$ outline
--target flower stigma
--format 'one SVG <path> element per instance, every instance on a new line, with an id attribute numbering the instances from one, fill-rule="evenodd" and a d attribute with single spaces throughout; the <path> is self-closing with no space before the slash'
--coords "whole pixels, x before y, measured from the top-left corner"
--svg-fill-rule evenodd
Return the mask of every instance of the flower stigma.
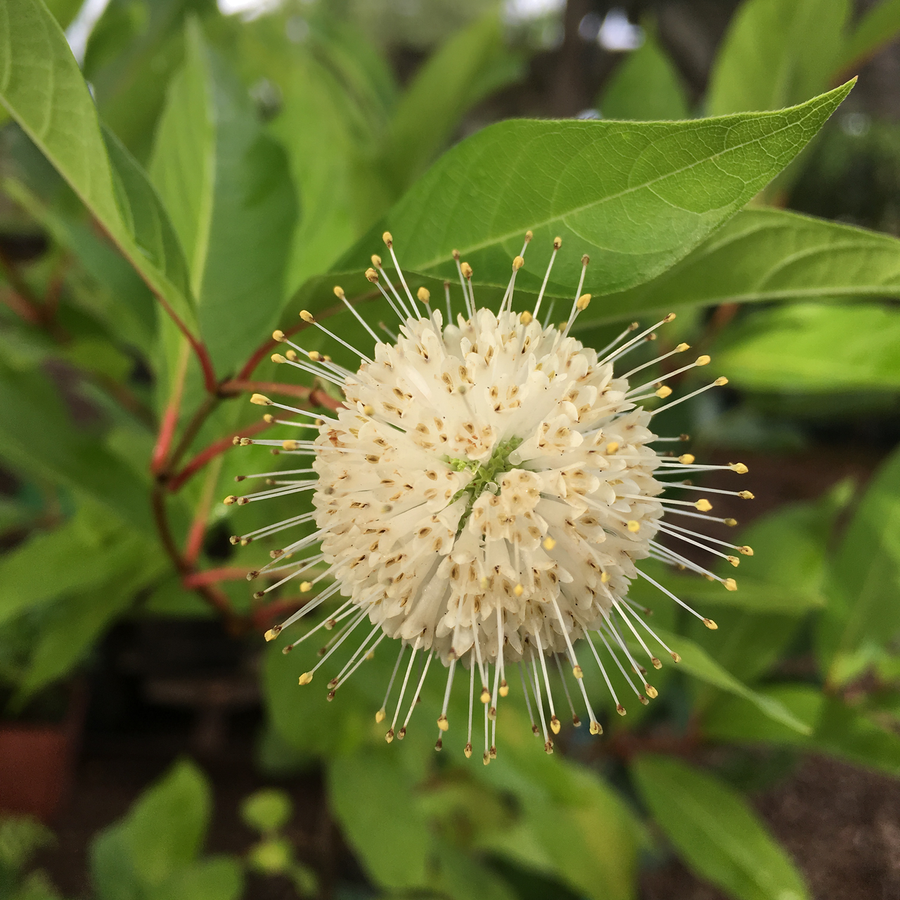
<path id="1" fill-rule="evenodd" d="M 475 305 L 472 267 L 453 252 L 465 309 L 453 318 L 450 285 L 445 283 L 446 314 L 434 307 L 426 287 L 411 293 L 387 232 L 384 237 L 396 275 L 392 281 L 377 254 L 366 274 L 399 320 L 382 340 L 337 286 L 334 292 L 375 342 L 368 356 L 302 310 L 301 321 L 360 358 L 355 371 L 277 331 L 273 338 L 290 349 L 271 358 L 339 389 L 343 396 L 328 413 L 282 404 L 255 393 L 252 402 L 286 411 L 288 418 L 266 415 L 266 422 L 308 430 L 302 439 L 235 438 L 237 444 L 270 446 L 275 454 L 309 458 L 301 467 L 244 477 L 266 478 L 267 489 L 224 501 L 239 504 L 307 492 L 313 509 L 231 539 L 243 545 L 297 528 L 303 535 L 271 552 L 271 561 L 250 576 L 269 582 L 253 596 L 259 599 L 292 581 L 310 598 L 265 637 L 272 641 L 288 626 L 334 599 L 336 607 L 283 652 L 326 630 L 332 634 L 315 665 L 298 677 L 306 686 L 358 630 L 356 649 L 326 687 L 329 700 L 388 637 L 401 644 L 376 722 L 383 722 L 394 707 L 385 740 L 403 739 L 433 662 L 447 671 L 435 748 L 443 746 L 454 683 L 468 685 L 465 754 L 471 756 L 476 705 L 483 704 L 484 764 L 496 758 L 498 702 L 520 686 L 533 731 L 551 753 L 561 725 L 556 703 L 561 686 L 574 725 L 581 725 L 569 685 L 574 686 L 593 735 L 603 730 L 589 696 L 600 684 L 620 716 L 626 713 L 620 685 L 644 705 L 658 695 L 640 658 L 660 669 L 659 651 L 677 663 L 680 658 L 645 621 L 647 611 L 629 598 L 630 585 L 639 578 L 714 629 L 716 623 L 695 611 L 639 565 L 650 559 L 698 573 L 732 591 L 738 586 L 697 561 L 697 551 L 734 565 L 753 551 L 686 527 L 698 521 L 734 525 L 734 519 L 715 517 L 707 493 L 752 498 L 751 492 L 697 488 L 690 476 L 715 469 L 746 473 L 744 464 L 702 465 L 690 453 L 674 454 L 665 448 L 688 437 L 659 437 L 652 428 L 656 414 L 727 381 L 722 377 L 672 401 L 670 387 L 655 379 L 641 384 L 640 371 L 690 349 L 685 343 L 620 375 L 613 371 L 625 356 L 655 338 L 657 328 L 675 319 L 673 313 L 641 332 L 635 322 L 599 353 L 569 334 L 592 297 L 582 292 L 589 261 L 586 255 L 567 321 L 557 326 L 538 318 L 561 240 L 557 237 L 533 310 L 513 311 L 515 284 L 532 236 L 528 233 L 497 312 Z M 666 373 L 670 378 L 711 362 L 705 354 Z M 583 662 L 601 676 L 589 690 Z M 507 677 L 518 668 L 514 689 Z"/>

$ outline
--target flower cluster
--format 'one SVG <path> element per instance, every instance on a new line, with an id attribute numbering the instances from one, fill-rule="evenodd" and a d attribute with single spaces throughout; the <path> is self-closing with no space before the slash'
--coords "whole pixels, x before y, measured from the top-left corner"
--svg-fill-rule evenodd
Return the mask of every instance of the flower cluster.
<path id="1" fill-rule="evenodd" d="M 514 287 L 531 235 L 513 262 L 509 285 L 497 312 L 475 306 L 471 267 L 455 256 L 466 311 L 452 317 L 449 283 L 445 285 L 446 318 L 423 287 L 413 296 L 396 259 L 390 233 L 384 234 L 399 284 L 395 286 L 376 255 L 367 275 L 399 317 L 399 333 L 382 341 L 337 287 L 334 291 L 376 342 L 371 357 L 351 348 L 361 361 L 354 372 L 276 332 L 274 337 L 290 349 L 272 358 L 339 387 L 344 398 L 331 415 L 277 403 L 257 393 L 252 402 L 282 409 L 293 418 L 268 420 L 313 431 L 310 439 L 239 441 L 272 446 L 281 454 L 312 457 L 311 466 L 265 474 L 271 488 L 229 503 L 313 491 L 313 510 L 232 540 L 244 543 L 307 524 L 311 532 L 271 553 L 273 560 L 255 574 L 272 582 L 258 596 L 300 577 L 301 592 L 316 592 L 296 613 L 267 633 L 267 640 L 334 597 L 342 598 L 335 610 L 284 652 L 323 628 L 338 629 L 318 662 L 298 679 L 303 686 L 362 625 L 355 651 L 328 684 L 329 699 L 387 637 L 402 644 L 377 722 L 395 709 L 385 738 L 403 738 L 421 689 L 435 659 L 447 670 L 444 702 L 438 716 L 438 750 L 449 726 L 448 708 L 459 663 L 467 670 L 469 709 L 465 753 L 472 754 L 473 710 L 479 700 L 484 708 L 484 763 L 495 757 L 498 700 L 508 695 L 510 671 L 516 667 L 533 729 L 550 753 L 559 726 L 550 668 L 557 669 L 570 704 L 566 668 L 580 694 L 592 734 L 603 731 L 585 685 L 583 662 L 595 663 L 619 714 L 626 714 L 607 668 L 615 665 L 641 704 L 658 695 L 636 655 L 645 653 L 653 668 L 662 664 L 650 644 L 662 647 L 676 663 L 680 657 L 655 634 L 628 595 L 630 583 L 640 577 L 715 628 L 638 566 L 650 557 L 698 572 L 732 590 L 737 586 L 674 549 L 681 542 L 736 563 L 752 550 L 705 536 L 668 519 L 717 521 L 706 498 L 691 499 L 688 474 L 724 467 L 743 474 L 746 466 L 699 466 L 690 454 L 660 453 L 654 445 L 682 438 L 659 438 L 651 427 L 655 414 L 725 380 L 648 411 L 642 401 L 668 398 L 668 386 L 634 377 L 657 361 L 689 350 L 687 344 L 620 375 L 614 367 L 674 315 L 639 333 L 635 323 L 600 352 L 584 347 L 569 331 L 592 298 L 582 292 L 589 259 L 585 257 L 568 320 L 558 327 L 539 320 L 543 288 L 532 311 L 514 312 Z M 300 317 L 343 345 L 351 346 L 304 311 Z M 669 375 L 706 365 L 710 357 L 700 356 Z M 557 237 L 544 282 L 545 287 L 561 242 Z M 662 496 L 669 489 L 681 489 L 675 499 Z M 726 491 L 748 499 L 747 491 Z"/>

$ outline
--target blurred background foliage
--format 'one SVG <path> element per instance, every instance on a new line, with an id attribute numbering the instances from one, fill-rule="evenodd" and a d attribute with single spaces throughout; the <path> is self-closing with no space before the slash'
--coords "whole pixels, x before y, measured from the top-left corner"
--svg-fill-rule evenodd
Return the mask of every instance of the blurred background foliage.
<path id="1" fill-rule="evenodd" d="M 827 782 L 831 759 L 851 765 L 886 798 L 900 769 L 900 465 L 898 415 L 900 391 L 900 54 L 900 3 L 817 0 L 542 2 L 283 0 L 244 6 L 201 0 L 48 0 L 47 8 L 67 32 L 105 129 L 88 135 L 83 159 L 47 120 L 35 143 L 6 113 L 0 136 L 0 692 L 5 729 L 76 722 L 85 726 L 72 803 L 34 809 L 56 824 L 60 843 L 32 819 L 0 820 L 0 894 L 21 900 L 76 895 L 112 900 L 252 897 L 628 898 L 873 896 L 900 888 L 900 822 L 869 810 L 843 821 L 881 860 L 845 883 L 805 832 L 831 848 L 842 839 L 816 830 L 814 804 L 780 817 L 771 800 L 798 771 Z M 745 458 L 756 503 L 716 507 L 746 520 L 737 539 L 756 548 L 736 593 L 721 594 L 710 583 L 676 575 L 677 593 L 718 620 L 712 633 L 635 585 L 633 599 L 654 606 L 654 626 L 683 654 L 683 667 L 659 672 L 659 700 L 605 721 L 600 740 L 566 727 L 551 758 L 540 752 L 521 710 L 504 710 L 500 758 L 488 768 L 467 764 L 455 747 L 434 755 L 432 727 L 416 720 L 403 744 L 387 747 L 373 719 L 393 662 L 379 656 L 331 702 L 296 688 L 296 661 L 261 647 L 260 635 L 293 600 L 254 601 L 244 576 L 259 560 L 227 539 L 272 521 L 273 511 L 221 503 L 249 463 L 230 438 L 259 430 L 247 393 L 276 379 L 265 336 L 305 304 L 328 315 L 333 273 L 362 267 L 387 214 L 445 150 L 491 123 L 519 116 L 674 120 L 796 105 L 859 73 L 860 84 L 808 148 L 724 228 L 663 274 L 596 300 L 577 337 L 599 347 L 636 315 L 678 310 L 675 336 L 712 355 L 731 387 L 673 410 L 668 431 L 691 433 L 693 451 L 715 461 Z M 115 197 L 77 166 L 109 158 L 116 174 Z M 62 108 L 88 103 L 70 82 L 56 85 Z M 423 709 L 439 704 L 438 686 L 425 684 Z"/>

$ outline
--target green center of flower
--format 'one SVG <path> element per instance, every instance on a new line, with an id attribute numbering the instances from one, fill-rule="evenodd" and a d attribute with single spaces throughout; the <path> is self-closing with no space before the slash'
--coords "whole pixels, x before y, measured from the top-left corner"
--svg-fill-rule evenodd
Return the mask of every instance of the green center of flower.
<path id="1" fill-rule="evenodd" d="M 451 504 L 467 493 L 468 499 L 466 508 L 460 519 L 459 530 L 460 533 L 471 513 L 475 500 L 486 490 L 496 494 L 499 489 L 498 478 L 515 467 L 509 463 L 509 456 L 524 440 L 514 436 L 496 445 L 489 459 L 485 462 L 466 459 L 458 459 L 445 456 L 443 459 L 452 470 L 459 472 L 471 471 L 474 475 L 468 485 L 457 492 L 451 500 Z"/>

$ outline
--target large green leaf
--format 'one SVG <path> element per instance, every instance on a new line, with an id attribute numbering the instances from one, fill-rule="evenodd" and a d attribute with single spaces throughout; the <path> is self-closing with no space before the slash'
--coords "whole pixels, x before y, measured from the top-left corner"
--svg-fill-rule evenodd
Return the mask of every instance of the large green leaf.
<path id="1" fill-rule="evenodd" d="M 713 66 L 707 98 L 707 111 L 711 116 L 748 110 L 776 109 L 793 104 L 824 89 L 839 61 L 843 46 L 843 32 L 850 13 L 850 0 L 747 0 L 735 15 Z"/>
<path id="2" fill-rule="evenodd" d="M 843 667 L 844 658 L 868 644 L 883 646 L 893 640 L 900 631 L 900 604 L 896 601 L 900 593 L 900 449 L 886 461 L 870 484 L 837 551 L 833 553 L 827 615 L 821 621 L 819 647 L 822 664 L 830 668 L 830 678 L 837 680 Z"/>
<path id="3" fill-rule="evenodd" d="M 664 120 L 687 119 L 689 114 L 687 98 L 676 69 L 652 32 L 647 34 L 644 44 L 622 61 L 599 99 L 598 105 L 603 116 L 608 119 Z"/>
<path id="4" fill-rule="evenodd" d="M 0 419 L 0 458 L 16 469 L 66 486 L 79 494 L 102 504 L 119 519 L 143 533 L 155 532 L 151 514 L 146 484 L 124 463 L 104 446 L 100 438 L 76 426 L 52 382 L 40 370 L 15 372 L 0 366 L 0 407 L 5 412 Z"/>
<path id="5" fill-rule="evenodd" d="M 812 685 L 781 685 L 764 689 L 767 695 L 776 699 L 810 726 L 811 734 L 803 735 L 764 717 L 747 703 L 737 698 L 724 698 L 708 710 L 703 719 L 703 733 L 712 739 L 737 743 L 766 743 L 798 747 L 814 752 L 821 752 L 900 777 L 900 736 L 878 725 L 863 712 L 849 707 L 839 699 L 827 696 Z"/>
<path id="6" fill-rule="evenodd" d="M 728 302 L 845 297 L 900 297 L 900 242 L 895 237 L 779 210 L 746 209 L 683 260 L 651 282 L 606 297 L 589 307 L 583 320 L 613 320 L 656 311 Z"/>
<path id="7" fill-rule="evenodd" d="M 522 64 L 506 47 L 501 23 L 495 10 L 451 38 L 425 63 L 400 99 L 392 119 L 385 149 L 382 153 L 384 168 L 388 170 L 392 187 L 398 194 L 418 177 L 454 134 L 466 112 L 478 103 L 490 92 L 518 78 L 522 71 Z"/>
<path id="8" fill-rule="evenodd" d="M 722 371 L 726 371 L 731 382 L 738 388 L 765 391 L 827 392 L 900 389 L 900 310 L 885 305 L 869 304 L 840 305 L 796 304 L 758 313 L 729 329 L 711 351 Z"/>
<path id="9" fill-rule="evenodd" d="M 167 104 L 160 121 L 150 174 L 168 208 L 189 262 L 192 293 L 197 299 L 201 333 L 217 368 L 225 375 L 252 352 L 246 341 L 248 335 L 264 336 L 275 324 L 284 294 L 284 272 L 298 209 L 285 153 L 261 128 L 243 90 L 222 60 L 207 47 L 199 23 L 192 21 L 187 29 L 185 63 L 171 83 Z"/>
<path id="10" fill-rule="evenodd" d="M 656 820 L 689 867 L 698 874 L 740 900 L 802 900 L 809 896 L 801 876 L 787 855 L 776 843 L 745 800 L 725 784 L 674 759 L 649 755 L 637 757 L 631 769 L 640 792 Z"/>
<path id="11" fill-rule="evenodd" d="M 381 746 L 377 751 L 371 750 L 337 758 L 328 768 L 328 785 L 331 804 L 349 841 L 359 855 L 367 872 L 376 884 L 382 887 L 397 890 L 421 888 L 429 884 L 428 863 L 433 841 L 426 818 L 417 807 L 414 792 L 415 784 L 403 769 L 396 748 Z"/>
<path id="12" fill-rule="evenodd" d="M 186 265 L 165 210 L 139 166 L 109 132 L 102 132 L 91 96 L 59 25 L 40 0 L 8 0 L 0 8 L 0 101 L 65 179 L 140 274 L 189 329 L 196 326 Z"/>
<path id="13" fill-rule="evenodd" d="M 525 230 L 534 231 L 534 243 L 516 283 L 525 291 L 537 292 L 555 235 L 564 241 L 547 290 L 552 296 L 571 296 L 579 279 L 581 256 L 587 251 L 593 260 L 587 288 L 596 294 L 622 290 L 647 280 L 676 262 L 738 210 L 798 154 L 853 86 L 849 84 L 788 110 L 682 122 L 533 121 L 515 119 L 490 126 L 448 151 L 385 217 L 405 268 L 437 278 L 457 278 L 451 255 L 456 248 L 474 268 L 476 283 L 504 287 L 509 280 L 511 259 L 521 251 Z M 374 231 L 335 267 L 335 272 L 359 272 L 380 237 Z M 369 285 L 358 275 L 344 284 L 362 292 Z"/>

